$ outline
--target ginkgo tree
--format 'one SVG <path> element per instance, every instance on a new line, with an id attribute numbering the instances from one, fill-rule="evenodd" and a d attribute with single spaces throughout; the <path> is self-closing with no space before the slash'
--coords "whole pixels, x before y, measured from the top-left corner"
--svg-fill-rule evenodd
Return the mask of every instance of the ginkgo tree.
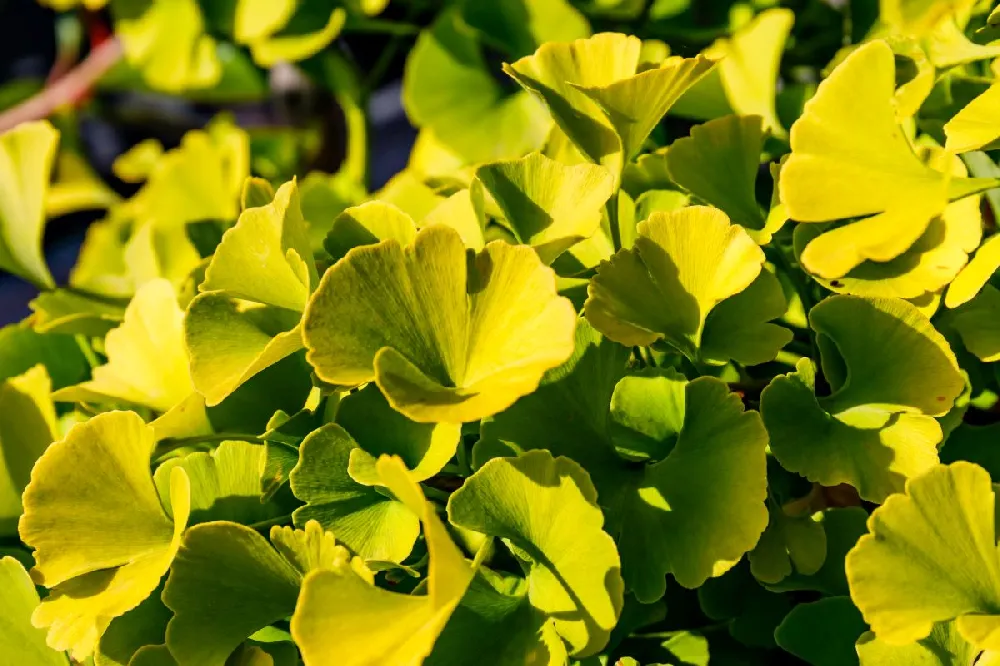
<path id="1" fill-rule="evenodd" d="M 121 195 L 89 168 L 72 133 L 74 114 L 27 120 L 0 135 L 0 269 L 38 289 L 27 320 L 0 329 L 0 663 L 47 666 L 652 666 L 661 665 L 964 666 L 1000 664 L 1000 553 L 994 482 L 1000 482 L 1000 233 L 1000 10 L 971 1 L 851 3 L 713 3 L 540 0 L 434 3 L 377 0 L 281 1 L 43 0 L 65 16 L 105 21 L 123 58 L 98 84 L 215 100 L 254 96 L 269 67 L 290 67 L 332 93 L 346 120 L 348 153 L 338 173 L 311 172 L 305 159 L 277 168 L 273 142 L 221 115 L 172 146 L 143 140 L 115 160 L 114 176 L 134 187 Z M 390 33 L 392 46 L 374 76 L 407 44 L 401 103 L 418 134 L 406 167 L 379 188 L 370 184 L 366 108 L 373 84 L 340 37 Z M 99 211 L 67 280 L 49 269 L 43 243 L 47 221 L 83 209 Z"/>

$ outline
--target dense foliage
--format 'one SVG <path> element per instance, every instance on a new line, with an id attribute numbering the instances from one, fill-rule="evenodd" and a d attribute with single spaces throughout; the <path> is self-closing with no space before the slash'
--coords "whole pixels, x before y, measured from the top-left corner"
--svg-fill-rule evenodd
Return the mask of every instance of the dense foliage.
<path id="1" fill-rule="evenodd" d="M 994 235 L 1000 203 L 999 11 L 974 0 L 904 0 L 728 4 L 656 0 L 402 2 L 404 21 L 384 15 L 386 0 L 45 0 L 70 16 L 105 17 L 125 56 L 98 85 L 231 101 L 259 96 L 266 68 L 293 66 L 339 101 L 348 133 L 346 160 L 337 173 L 304 172 L 309 131 L 248 132 L 223 114 L 173 147 L 144 140 L 114 162 L 115 175 L 139 189 L 124 198 L 98 179 L 73 141 L 74 113 L 22 123 L 0 136 L 0 268 L 39 287 L 29 319 L 0 331 L 0 663 L 124 666 L 476 666 L 649 665 L 982 666 L 1000 663 L 1000 560 L 992 478 L 1000 478 L 1000 235 Z M 337 40 L 342 33 L 385 34 L 393 51 L 406 44 L 421 25 L 406 59 L 402 104 L 419 134 L 407 167 L 380 190 L 369 192 L 365 106 L 373 87 Z M 41 249 L 46 220 L 79 209 L 101 209 L 67 284 L 56 285 Z"/>

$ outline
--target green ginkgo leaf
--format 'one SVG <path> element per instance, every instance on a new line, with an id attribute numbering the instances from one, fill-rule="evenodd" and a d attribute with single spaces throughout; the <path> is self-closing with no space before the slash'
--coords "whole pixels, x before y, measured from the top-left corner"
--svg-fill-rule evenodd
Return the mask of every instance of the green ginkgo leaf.
<path id="1" fill-rule="evenodd" d="M 410 247 L 393 240 L 355 249 L 326 272 L 307 309 L 302 330 L 310 362 L 321 379 L 331 384 L 354 385 L 375 380 L 393 407 L 415 421 L 471 422 L 506 408 L 519 397 L 533 390 L 546 370 L 564 361 L 571 352 L 575 315 L 571 302 L 556 295 L 554 275 L 530 248 L 494 241 L 468 262 L 460 235 L 448 227 L 436 225 L 421 230 Z"/>
<path id="2" fill-rule="evenodd" d="M 476 653 L 477 662 L 483 666 L 560 666 L 567 663 L 566 645 L 556 631 L 552 618 L 532 605 L 526 580 L 517 576 L 503 576 L 480 566 L 475 577 L 425 662 L 426 666 L 445 666 L 461 662 Z"/>
<path id="3" fill-rule="evenodd" d="M 955 620 L 959 635 L 982 649 L 996 650 L 999 643 L 997 630 L 1000 625 L 1000 569 L 994 521 L 994 493 L 989 474 L 972 463 L 957 462 L 947 466 L 939 465 L 907 483 L 905 494 L 892 495 L 869 519 L 869 533 L 861 538 L 847 557 L 846 567 L 853 601 L 860 609 L 878 640 L 893 645 L 903 645 L 929 637 L 936 622 Z"/>
<path id="4" fill-rule="evenodd" d="M 942 440 L 941 427 L 934 417 L 946 414 L 964 388 L 964 379 L 948 343 L 913 305 L 898 299 L 867 299 L 851 296 L 835 296 L 824 300 L 809 312 L 810 324 L 816 332 L 825 377 L 833 392 L 822 398 L 815 394 L 815 366 L 807 358 L 798 363 L 795 372 L 775 378 L 761 395 L 761 411 L 770 436 L 770 449 L 785 468 L 829 487 L 846 482 L 855 487 L 863 498 L 877 502 L 902 489 L 905 480 L 921 473 L 938 462 L 936 445 Z"/>
<path id="5" fill-rule="evenodd" d="M 764 127 L 777 136 L 784 136 L 785 132 L 777 116 L 775 106 L 780 60 L 794 20 L 794 14 L 788 9 L 773 8 L 762 12 L 728 38 L 721 38 L 704 51 L 705 55 L 719 60 L 719 65 L 678 100 L 674 110 L 677 114 L 706 120 L 734 113 L 741 115 L 759 115 L 763 120 Z"/>
<path id="6" fill-rule="evenodd" d="M 201 9 L 195 0 L 115 0 L 112 5 L 116 31 L 122 40 L 126 57 L 129 63 L 141 71 L 144 79 L 152 87 L 169 92 L 178 92 L 192 88 L 205 88 L 214 85 L 221 77 L 222 67 L 216 53 L 216 42 L 206 33 Z"/>
<path id="7" fill-rule="evenodd" d="M 158 412 L 167 412 L 190 396 L 194 389 L 183 339 L 184 312 L 179 307 L 172 285 L 167 280 L 157 279 L 147 283 L 137 292 L 125 312 L 123 324 L 106 335 L 105 346 L 108 363 L 94 369 L 92 379 L 53 393 L 53 400 L 70 402 L 89 401 L 105 402 L 121 401 L 147 407 Z"/>
<path id="8" fill-rule="evenodd" d="M 351 458 L 358 445 L 343 428 L 335 424 L 327 424 L 308 436 L 300 445 L 298 465 L 290 473 L 291 488 L 296 497 L 306 503 L 292 514 L 295 524 L 301 526 L 312 520 L 337 535 L 338 540 L 366 560 L 401 562 L 409 555 L 419 534 L 419 519 L 402 503 L 380 492 L 378 488 L 360 484 L 351 477 L 348 471 Z"/>
<path id="9" fill-rule="evenodd" d="M 304 661 L 312 666 L 366 666 L 370 665 L 401 666 L 421 663 L 429 653 L 472 580 L 474 571 L 455 544 L 431 503 L 427 502 L 418 484 L 411 479 L 401 460 L 384 457 L 379 460 L 378 471 L 386 487 L 422 521 L 429 557 L 426 596 L 398 594 L 376 587 L 346 566 L 310 572 L 305 578 L 291 622 L 291 632 L 302 653 Z"/>
<path id="10" fill-rule="evenodd" d="M 34 626 L 48 628 L 48 644 L 55 649 L 68 650 L 77 661 L 90 655 L 111 621 L 140 604 L 158 585 L 179 547 L 190 504 L 190 484 L 182 468 L 171 472 L 169 497 L 174 520 L 165 515 L 149 468 L 154 443 L 153 430 L 134 412 L 107 412 L 74 427 L 64 439 L 51 445 L 35 465 L 23 498 L 25 511 L 19 525 L 21 539 L 35 549 L 36 566 L 31 572 L 35 582 L 51 589 L 32 617 Z"/>
<path id="11" fill-rule="evenodd" d="M 171 458 L 159 466 L 154 475 L 154 481 L 165 505 L 169 496 L 170 478 L 175 467 L 183 468 L 190 481 L 191 488 L 190 525 L 211 521 L 229 521 L 247 524 L 257 523 L 276 517 L 282 513 L 282 508 L 271 502 L 262 502 L 260 498 L 260 471 L 264 463 L 265 449 L 263 445 L 240 441 L 224 441 L 211 452 L 194 452 L 182 457 Z"/>
<path id="12" fill-rule="evenodd" d="M 393 204 L 378 200 L 374 200 L 347 209 L 335 218 L 333 224 L 324 241 L 324 248 L 335 262 L 341 259 L 353 248 L 377 243 L 384 240 L 391 239 L 398 241 L 401 245 L 410 245 L 416 236 L 416 225 L 411 217 Z"/>
<path id="13" fill-rule="evenodd" d="M 304 531 L 272 526 L 270 542 L 252 528 L 230 522 L 221 521 L 201 524 L 188 530 L 177 554 L 163 593 L 163 601 L 174 614 L 167 627 L 166 644 L 179 664 L 195 666 L 223 666 L 238 647 L 255 632 L 288 617 L 294 612 L 303 576 L 311 571 L 343 567 L 371 581 L 371 574 L 363 564 L 314 521 L 307 522 Z"/>
<path id="14" fill-rule="evenodd" d="M 52 386 L 57 389 L 76 383 L 85 377 L 89 371 L 89 367 L 79 345 L 73 336 L 49 333 L 39 333 L 31 327 L 23 325 L 10 325 L 0 328 L 0 382 L 22 374 L 39 364 L 43 365 L 52 381 Z"/>
<path id="15" fill-rule="evenodd" d="M 1000 85 L 994 84 L 964 107 L 943 126 L 946 137 L 946 149 L 955 153 L 961 153 L 984 148 L 991 148 L 993 143 L 1000 138 L 1000 122 L 996 119 L 1000 110 Z"/>
<path id="16" fill-rule="evenodd" d="M 100 639 L 94 657 L 94 666 L 131 666 L 133 658 L 139 651 L 148 646 L 154 647 L 164 645 L 167 625 L 172 616 L 171 612 L 163 603 L 161 598 L 162 586 L 160 586 L 141 603 L 131 610 L 113 620 Z"/>
<path id="17" fill-rule="evenodd" d="M 950 325 L 959 335 L 963 345 L 979 359 L 988 363 L 1000 360 L 1000 308 L 1000 290 L 987 283 L 976 297 L 956 310 L 950 319 Z"/>
<path id="18" fill-rule="evenodd" d="M 566 41 L 587 36 L 591 33 L 586 17 L 567 0 L 500 0 L 494 3 L 472 3 L 462 6 L 462 18 L 482 35 L 482 39 L 516 57 L 532 53 L 541 44 L 552 41 Z"/>
<path id="19" fill-rule="evenodd" d="M 598 492 L 598 502 L 607 514 L 608 530 L 617 540 L 622 559 L 622 574 L 627 587 L 645 604 L 663 597 L 668 572 L 686 587 L 698 587 L 709 577 L 723 573 L 756 544 L 767 523 L 765 451 L 767 436 L 757 413 L 744 412 L 738 399 L 718 379 L 702 378 L 684 385 L 683 423 L 675 440 L 669 435 L 679 399 L 661 400 L 658 413 L 646 401 L 625 400 L 631 391 L 619 390 L 613 413 L 611 407 L 616 388 L 624 375 L 628 350 L 602 337 L 583 320 L 578 326 L 576 351 L 568 362 L 549 373 L 538 390 L 483 424 L 482 437 L 473 458 L 489 457 L 485 447 L 501 444 L 522 450 L 546 449 L 579 462 L 591 476 Z M 656 426 L 640 428 L 647 433 L 660 433 L 661 449 L 650 458 L 654 464 L 635 465 L 635 436 L 622 440 L 622 424 L 630 424 L 632 433 L 643 420 Z M 677 376 L 652 374 L 646 382 L 646 391 L 663 396 L 672 395 Z M 630 445 L 622 456 L 620 442 Z M 711 485 L 695 480 L 713 478 Z M 635 410 L 630 419 L 625 417 L 626 410 Z"/>
<path id="20" fill-rule="evenodd" d="M 827 553 L 827 540 L 821 513 L 810 515 L 790 515 L 781 507 L 777 507 L 768 502 L 769 522 L 758 543 L 748 556 L 752 574 L 759 581 L 766 584 L 778 583 L 794 572 L 807 576 L 815 574 L 824 564 Z"/>
<path id="21" fill-rule="evenodd" d="M 586 164 L 566 166 L 539 153 L 533 153 L 521 159 L 484 165 L 477 169 L 476 176 L 496 202 L 518 239 L 536 250 L 544 263 L 549 264 L 560 254 L 576 243 L 594 234 L 600 226 L 604 203 L 611 197 L 615 177 L 602 167 Z"/>
<path id="22" fill-rule="evenodd" d="M 621 612 L 624 586 L 620 576 L 620 561 L 613 539 L 601 529 L 605 518 L 596 503 L 597 493 L 587 474 L 578 464 L 567 458 L 554 458 L 546 451 L 530 451 L 516 458 L 495 458 L 476 471 L 448 501 L 448 515 L 452 524 L 502 539 L 522 563 L 528 582 L 528 597 L 532 606 L 553 618 L 555 630 L 570 646 L 569 652 L 579 658 L 595 654 L 605 646 Z"/>
<path id="23" fill-rule="evenodd" d="M 376 460 L 382 455 L 392 455 L 401 458 L 415 481 L 423 481 L 437 474 L 454 457 L 461 435 L 461 425 L 457 423 L 416 423 L 394 410 L 374 384 L 369 384 L 361 390 L 343 397 L 338 408 L 336 421 L 359 445 L 350 454 L 348 472 L 353 479 L 365 485 L 382 485 L 376 470 Z"/>
<path id="24" fill-rule="evenodd" d="M 804 660 L 812 666 L 845 666 L 859 663 L 854 644 L 868 628 L 849 598 L 839 596 L 826 598 L 813 602 L 796 605 L 775 630 L 775 639 L 778 645 L 786 651 Z"/>
<path id="25" fill-rule="evenodd" d="M 13 273 L 42 288 L 54 287 L 54 281 L 45 262 L 42 250 L 42 240 L 45 221 L 44 204 L 51 171 L 57 148 L 59 133 L 49 122 L 44 120 L 19 124 L 16 128 L 0 135 L 0 269 Z"/>
<path id="26" fill-rule="evenodd" d="M 672 181 L 700 199 L 722 210 L 732 221 L 749 229 L 763 230 L 765 221 L 764 215 L 756 200 L 755 187 L 760 155 L 764 142 L 764 134 L 761 117 L 730 115 L 693 127 L 689 136 L 676 140 L 666 152 L 667 167 Z"/>
<path id="27" fill-rule="evenodd" d="M 963 638 L 954 622 L 943 622 L 935 625 L 928 637 L 903 645 L 894 645 L 881 640 L 869 631 L 864 634 L 857 640 L 856 650 L 862 666 L 965 666 L 969 664 L 980 666 L 996 666 L 989 652 L 980 654 L 981 650 Z"/>
<path id="28" fill-rule="evenodd" d="M 39 603 L 38 594 L 28 574 L 20 563 L 12 557 L 2 557 L 0 561 L 0 618 L 0 653 L 13 664 L 22 664 L 34 666 L 68 666 L 69 662 L 66 655 L 51 648 L 46 643 L 44 631 L 33 626 L 31 621 L 32 615 Z"/>
<path id="29" fill-rule="evenodd" d="M 50 397 L 51 382 L 44 365 L 38 364 L 24 373 L 0 383 L 0 536 L 14 536 L 17 532 L 17 523 L 22 511 L 21 495 L 28 483 L 33 465 L 58 436 L 55 408 Z"/>
<path id="30" fill-rule="evenodd" d="M 184 337 L 191 361 L 191 373 L 194 384 L 210 407 L 218 404 L 254 375 L 302 348 L 299 323 L 311 290 L 318 281 L 304 219 L 301 213 L 295 181 L 282 185 L 269 205 L 244 210 L 236 224 L 224 234 L 199 288 L 201 292 L 190 304 L 184 322 Z M 226 340 L 226 351 L 220 354 L 219 340 Z"/>
<path id="31" fill-rule="evenodd" d="M 669 57 L 657 66 L 639 72 L 641 43 L 638 38 L 616 33 L 602 33 L 589 38 L 560 43 L 552 42 L 543 45 L 533 54 L 504 67 L 505 72 L 544 101 L 559 127 L 588 159 L 609 168 L 617 181 L 625 165 L 638 151 L 653 128 L 684 91 L 711 70 L 716 61 L 699 56 L 689 59 Z"/>
<path id="32" fill-rule="evenodd" d="M 705 322 L 700 353 L 703 360 L 719 364 L 725 363 L 731 359 L 747 366 L 761 364 L 775 359 L 778 353 L 794 336 L 787 328 L 771 322 L 785 314 L 787 303 L 779 281 L 775 275 L 765 267 L 751 284 L 744 290 L 722 301 L 709 312 Z"/>
<path id="33" fill-rule="evenodd" d="M 626 345 L 649 345 L 662 339 L 692 359 L 726 357 L 728 331 L 712 334 L 707 331 L 707 320 L 713 308 L 748 289 L 761 273 L 764 260 L 763 252 L 743 228 L 732 224 L 721 210 L 701 206 L 692 206 L 669 213 L 655 213 L 638 225 L 638 236 L 631 250 L 622 250 L 599 268 L 589 287 L 585 311 L 588 321 L 609 338 Z M 776 317 L 784 312 L 783 298 L 773 285 L 762 281 L 752 307 L 758 307 L 758 299 L 768 294 L 766 312 Z M 745 304 L 735 300 L 721 317 L 728 327 L 749 315 L 755 320 L 757 313 L 745 310 Z M 787 332 L 774 331 L 775 335 L 766 335 L 773 347 L 763 360 L 770 360 L 788 340 Z M 701 349 L 708 339 L 714 339 L 711 352 Z M 736 354 L 741 357 L 743 349 L 736 347 Z M 772 304 L 781 302 L 776 312 Z"/>
<path id="34" fill-rule="evenodd" d="M 517 157 L 542 147 L 552 123 L 542 104 L 523 91 L 509 92 L 495 78 L 488 65 L 477 33 L 462 20 L 460 9 L 442 12 L 430 27 L 422 31 L 407 60 L 404 76 L 402 99 L 408 117 L 414 125 L 432 131 L 436 140 L 460 156 L 469 164 Z"/>

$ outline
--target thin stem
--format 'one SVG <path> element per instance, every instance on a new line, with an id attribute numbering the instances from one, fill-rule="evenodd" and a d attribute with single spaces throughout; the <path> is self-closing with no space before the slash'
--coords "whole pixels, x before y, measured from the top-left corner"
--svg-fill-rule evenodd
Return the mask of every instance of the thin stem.
<path id="1" fill-rule="evenodd" d="M 611 238 L 615 252 L 618 252 L 622 248 L 620 224 L 618 211 L 619 203 L 618 192 L 615 192 L 606 204 L 606 208 L 609 219 L 609 223 Z"/>
<path id="2" fill-rule="evenodd" d="M 804 356 L 788 350 L 780 350 L 775 359 L 776 362 L 794 367 L 795 367 L 800 360 L 806 357 Z"/>
<path id="3" fill-rule="evenodd" d="M 76 334 L 74 338 L 84 357 L 91 369 L 92 370 L 101 365 L 101 363 L 94 352 L 90 344 L 82 334 Z"/>
<path id="4" fill-rule="evenodd" d="M 23 122 L 46 118 L 59 108 L 72 103 L 81 98 L 94 84 L 103 75 L 123 57 L 122 43 L 116 38 L 110 38 L 92 50 L 85 60 L 57 81 L 22 103 L 0 114 L 0 133 L 6 132 Z"/>

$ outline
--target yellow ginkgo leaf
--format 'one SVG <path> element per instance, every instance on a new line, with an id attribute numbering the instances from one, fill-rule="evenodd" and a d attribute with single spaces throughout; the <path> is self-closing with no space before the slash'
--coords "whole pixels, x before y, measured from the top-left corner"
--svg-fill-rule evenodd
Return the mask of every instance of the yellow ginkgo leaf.
<path id="1" fill-rule="evenodd" d="M 951 283 L 945 298 L 945 306 L 949 308 L 955 308 L 969 301 L 979 293 L 990 278 L 1000 266 L 1000 235 L 994 235 L 981 245 L 972 259 Z"/>
<path id="2" fill-rule="evenodd" d="M 347 566 L 312 571 L 306 575 L 291 623 L 291 632 L 302 653 L 306 666 L 418 666 L 431 651 L 437 639 L 472 579 L 474 571 L 455 544 L 431 503 L 427 502 L 418 484 L 411 479 L 401 459 L 383 456 L 375 466 L 383 482 L 396 497 L 421 518 L 430 560 L 426 595 L 408 595 L 391 592 L 373 585 Z"/>
<path id="3" fill-rule="evenodd" d="M 805 106 L 802 115 L 792 128 L 790 137 L 792 152 L 781 171 L 780 194 L 791 218 L 803 222 L 821 222 L 881 213 L 912 203 L 915 197 L 922 197 L 922 212 L 934 198 L 940 199 L 943 206 L 948 186 L 946 176 L 923 163 L 915 153 L 896 121 L 894 102 L 895 80 L 894 54 L 886 42 L 877 40 L 862 46 L 846 57 L 820 85 L 815 96 Z M 893 220 L 911 227 L 904 249 L 921 234 L 934 213 L 923 215 L 923 221 L 911 222 L 912 213 L 892 210 Z"/>
<path id="4" fill-rule="evenodd" d="M 1000 84 L 994 84 L 964 107 L 943 126 L 946 137 L 946 149 L 955 153 L 962 153 L 988 147 L 1000 138 Z"/>
<path id="5" fill-rule="evenodd" d="M 123 323 L 107 334 L 105 345 L 108 363 L 94 369 L 92 380 L 54 392 L 53 397 L 56 401 L 80 402 L 85 401 L 121 401 L 147 407 L 158 412 L 166 412 L 183 401 L 194 391 L 183 336 L 184 313 L 179 306 L 172 285 L 166 279 L 155 279 L 140 288 L 126 310 Z"/>
<path id="6" fill-rule="evenodd" d="M 35 549 L 36 567 L 31 571 L 34 581 L 52 590 L 35 611 L 31 620 L 36 627 L 48 627 L 48 645 L 59 650 L 69 650 L 77 661 L 87 658 L 112 620 L 135 607 L 157 588 L 179 547 L 190 509 L 190 483 L 183 468 L 171 471 L 169 496 L 173 520 L 164 512 L 150 470 L 150 458 L 154 445 L 153 430 L 134 412 L 107 412 L 72 428 L 65 438 L 49 447 L 36 464 L 24 496 L 24 513 L 19 526 L 21 539 Z"/>

